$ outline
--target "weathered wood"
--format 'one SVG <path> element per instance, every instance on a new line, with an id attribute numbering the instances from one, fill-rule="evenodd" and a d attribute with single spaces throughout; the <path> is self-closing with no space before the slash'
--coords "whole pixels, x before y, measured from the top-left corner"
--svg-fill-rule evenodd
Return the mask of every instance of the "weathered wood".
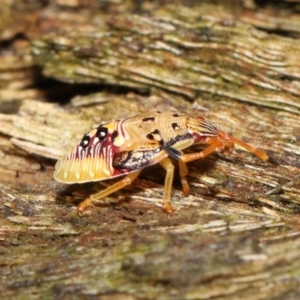
<path id="1" fill-rule="evenodd" d="M 299 113 L 300 77 L 300 69 L 297 61 L 300 45 L 298 40 L 269 35 L 232 19 L 227 20 L 217 16 L 207 15 L 206 6 L 197 12 L 187 8 L 179 10 L 172 6 L 154 13 L 150 16 L 140 15 L 120 16 L 106 16 L 97 14 L 92 17 L 89 26 L 83 27 L 81 31 L 74 30 L 73 22 L 63 29 L 53 30 L 33 42 L 33 50 L 34 60 L 42 66 L 45 75 L 69 82 L 83 82 L 113 84 L 137 88 L 149 89 L 153 86 L 181 94 L 194 99 L 199 92 L 208 93 L 215 97 L 223 97 Z M 99 18 L 106 20 L 105 24 L 97 24 Z M 58 16 L 55 12 L 52 20 Z"/>
<path id="2" fill-rule="evenodd" d="M 71 298 L 104 299 L 299 299 L 300 254 L 299 207 L 300 201 L 299 152 L 299 40 L 268 34 L 228 17 L 228 7 L 205 5 L 192 9 L 186 6 L 158 6 L 149 13 L 134 9 L 132 2 L 123 5 L 110 3 L 106 11 L 102 6 L 92 10 L 89 5 L 97 2 L 89 1 L 87 7 L 76 10 L 55 6 L 30 10 L 30 15 L 39 20 L 39 27 L 28 29 L 28 41 L 21 45 L 15 38 L 7 57 L 0 55 L 2 74 L 9 73 L 8 57 L 16 58 L 21 62 L 12 65 L 19 77 L 0 77 L 0 205 L 0 299 L 67 299 Z M 148 111 L 174 109 L 204 116 L 223 130 L 267 152 L 273 162 L 263 162 L 251 154 L 239 149 L 190 163 L 188 179 L 191 185 L 191 195 L 183 198 L 179 180 L 175 179 L 172 203 L 177 213 L 171 217 L 162 208 L 164 171 L 158 166 L 145 169 L 133 185 L 126 188 L 91 207 L 80 218 L 76 213 L 76 204 L 90 194 L 106 186 L 112 182 L 66 186 L 52 180 L 55 160 L 82 137 L 85 132 L 99 123 Z M 127 89 L 116 90 L 105 84 L 95 93 L 94 85 L 87 96 L 78 95 L 64 106 L 47 101 L 46 95 L 67 94 L 70 87 L 76 90 L 81 82 L 109 84 Z M 39 63 L 45 75 L 74 84 L 40 87 L 33 75 L 40 76 L 33 61 Z M 29 56 L 29 41 L 32 45 L 33 57 Z M 152 8 L 151 3 L 143 2 L 142 7 Z M 22 21 L 29 20 L 24 9 Z M 27 66 L 31 71 L 25 76 Z"/>

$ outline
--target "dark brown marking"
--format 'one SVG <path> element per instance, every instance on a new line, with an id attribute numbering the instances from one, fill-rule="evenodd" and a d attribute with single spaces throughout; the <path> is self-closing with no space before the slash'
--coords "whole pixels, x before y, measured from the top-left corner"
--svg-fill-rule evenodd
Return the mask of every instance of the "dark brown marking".
<path id="1" fill-rule="evenodd" d="M 98 140 L 102 141 L 106 138 L 108 131 L 108 129 L 106 127 L 100 126 L 97 129 L 96 136 L 100 139 Z"/>
<path id="2" fill-rule="evenodd" d="M 179 127 L 178 123 L 172 123 L 171 125 L 173 129 L 173 130 L 177 130 L 181 128 Z"/>
<path id="3" fill-rule="evenodd" d="M 165 147 L 167 146 L 172 147 L 178 143 L 179 141 L 186 140 L 192 140 L 193 138 L 193 136 L 189 133 L 188 132 L 182 135 L 177 135 L 175 138 L 171 139 L 166 143 L 165 142 Z"/>
<path id="4" fill-rule="evenodd" d="M 142 121 L 145 122 L 151 121 L 155 121 L 155 117 L 145 117 L 147 118 L 143 118 Z"/>
<path id="5" fill-rule="evenodd" d="M 152 134 L 151 133 L 146 135 L 147 139 L 153 140 L 154 138 Z"/>
<path id="6" fill-rule="evenodd" d="M 112 133 L 111 138 L 112 142 L 114 142 L 114 141 L 118 135 L 118 132 L 116 130 Z"/>
<path id="7" fill-rule="evenodd" d="M 86 148 L 88 147 L 90 141 L 90 137 L 86 134 L 85 134 L 82 139 L 80 143 L 80 146 L 85 149 Z"/>
<path id="8" fill-rule="evenodd" d="M 159 135 L 160 134 L 159 130 L 155 129 L 157 130 L 155 130 L 150 133 L 146 135 L 147 138 L 151 140 L 155 139 L 155 135 Z"/>
<path id="9" fill-rule="evenodd" d="M 176 117 L 180 117 L 180 114 L 176 113 L 175 113 L 171 116 Z"/>

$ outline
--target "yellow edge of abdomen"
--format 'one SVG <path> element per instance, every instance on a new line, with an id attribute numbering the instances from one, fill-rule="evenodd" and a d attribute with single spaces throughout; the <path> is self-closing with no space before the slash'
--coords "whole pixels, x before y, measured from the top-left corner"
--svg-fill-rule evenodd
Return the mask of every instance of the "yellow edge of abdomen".
<path id="1" fill-rule="evenodd" d="M 113 177 L 112 170 L 107 162 L 100 158 L 96 158 L 74 159 L 68 159 L 65 157 L 57 161 L 55 168 L 54 177 L 57 181 L 65 183 L 81 183 L 93 181 L 99 181 L 107 179 Z"/>

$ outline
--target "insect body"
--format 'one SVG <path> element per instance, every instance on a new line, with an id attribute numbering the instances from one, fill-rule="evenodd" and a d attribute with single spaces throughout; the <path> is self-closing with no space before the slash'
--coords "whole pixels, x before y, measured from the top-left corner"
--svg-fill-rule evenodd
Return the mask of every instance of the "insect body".
<path id="1" fill-rule="evenodd" d="M 218 129 L 201 116 L 196 117 L 174 111 L 165 112 L 155 112 L 106 123 L 85 134 L 80 142 L 65 156 L 56 163 L 54 177 L 58 181 L 69 183 L 80 183 L 94 181 L 99 181 L 124 175 L 124 178 L 100 192 L 89 197 L 79 204 L 77 213 L 82 213 L 89 204 L 118 190 L 131 183 L 139 174 L 143 168 L 159 163 L 166 171 L 166 175 L 163 200 L 166 211 L 170 213 L 174 212 L 170 202 L 174 170 L 174 166 L 170 158 L 171 157 L 177 160 L 179 164 L 179 171 L 184 195 L 188 196 L 190 189 L 186 179 L 187 171 L 186 162 L 206 157 L 216 149 L 232 148 L 234 144 L 238 144 L 259 157 L 263 160 L 268 160 L 268 156 L 264 153 Z M 182 150 L 194 144 L 208 144 L 209 146 L 200 152 L 185 154 Z"/>

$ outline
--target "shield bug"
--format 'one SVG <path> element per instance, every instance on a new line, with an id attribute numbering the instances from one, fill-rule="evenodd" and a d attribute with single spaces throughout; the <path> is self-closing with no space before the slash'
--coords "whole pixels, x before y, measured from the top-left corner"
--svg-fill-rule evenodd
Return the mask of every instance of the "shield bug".
<path id="1" fill-rule="evenodd" d="M 92 195 L 79 204 L 77 209 L 80 214 L 93 202 L 113 193 L 130 184 L 139 174 L 143 168 L 159 163 L 166 171 L 163 199 L 164 207 L 169 214 L 175 212 L 170 203 L 173 178 L 174 174 L 174 166 L 170 157 L 178 161 L 181 181 L 184 195 L 188 196 L 190 188 L 186 178 L 188 172 L 186 163 L 197 159 L 204 158 L 214 151 L 231 148 L 236 144 L 255 154 L 264 161 L 268 160 L 268 155 L 218 129 L 203 117 L 190 115 L 174 111 L 164 111 L 144 114 L 103 124 L 84 135 L 80 142 L 66 155 L 56 163 L 54 177 L 58 181 L 70 184 L 104 180 L 126 175 L 124 178 L 100 192 Z M 183 150 L 195 144 L 205 144 L 209 145 L 203 151 L 191 153 L 184 153 Z"/>

